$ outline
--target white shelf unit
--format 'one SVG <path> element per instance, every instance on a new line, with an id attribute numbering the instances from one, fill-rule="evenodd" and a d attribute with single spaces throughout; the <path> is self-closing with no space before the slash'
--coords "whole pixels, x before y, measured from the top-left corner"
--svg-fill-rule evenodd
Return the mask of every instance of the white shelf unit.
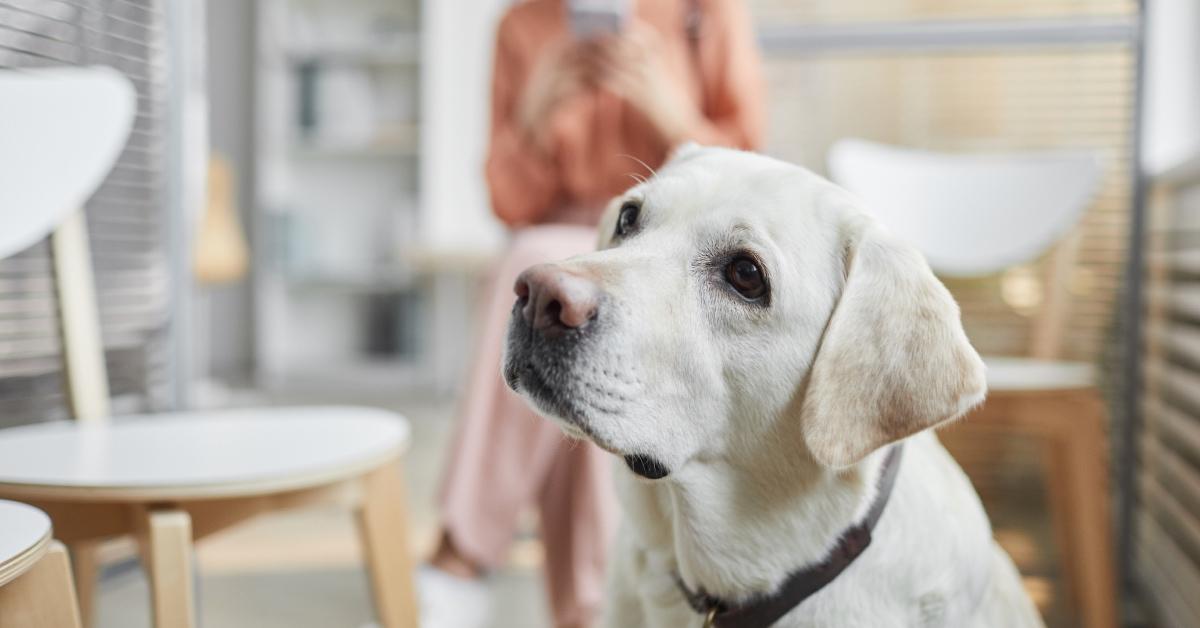
<path id="1" fill-rule="evenodd" d="M 378 388 L 422 385 L 426 348 L 422 346 L 425 291 L 406 259 L 418 237 L 420 196 L 421 0 L 259 0 L 257 21 L 255 222 L 257 354 L 260 384 L 274 390 L 326 384 L 344 388 L 347 381 Z"/>

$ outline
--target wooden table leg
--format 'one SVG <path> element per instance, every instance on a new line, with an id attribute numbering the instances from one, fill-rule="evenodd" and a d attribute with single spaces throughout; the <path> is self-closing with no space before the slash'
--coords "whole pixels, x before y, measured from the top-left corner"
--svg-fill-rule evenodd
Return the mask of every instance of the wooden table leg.
<path id="1" fill-rule="evenodd" d="M 192 574 L 192 543 L 191 520 L 187 512 L 178 510 L 145 510 L 140 523 L 143 560 L 150 586 L 152 598 L 152 611 L 155 628 L 195 628 Z"/>
<path id="2" fill-rule="evenodd" d="M 413 579 L 413 563 L 410 554 L 407 526 L 406 495 L 399 461 L 378 468 L 364 477 L 364 498 L 357 515 L 378 618 L 383 628 L 418 628 L 418 614 Z"/>
<path id="3" fill-rule="evenodd" d="M 94 603 L 99 572 L 98 555 L 99 541 L 77 541 L 69 544 L 69 551 L 74 575 L 82 627 L 89 628 L 94 624 Z"/>
<path id="4" fill-rule="evenodd" d="M 53 542 L 46 552 L 36 564 L 15 580 L 0 588 L 0 626 L 9 627 L 27 626 L 41 628 L 80 628 L 80 619 L 67 551 L 61 543 Z"/>

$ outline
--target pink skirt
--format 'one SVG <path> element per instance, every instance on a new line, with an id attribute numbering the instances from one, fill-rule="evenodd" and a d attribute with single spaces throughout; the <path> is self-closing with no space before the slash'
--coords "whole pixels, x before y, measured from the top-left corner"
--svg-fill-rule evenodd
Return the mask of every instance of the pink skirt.
<path id="1" fill-rule="evenodd" d="M 617 508 L 610 471 L 610 456 L 589 443 L 567 439 L 556 425 L 538 416 L 503 383 L 501 361 L 507 328 L 515 298 L 512 288 L 518 274 L 531 265 L 563 259 L 595 249 L 596 229 L 571 225 L 545 225 L 518 230 L 490 281 L 480 345 L 472 369 L 439 501 L 444 529 L 456 548 L 475 563 L 492 569 L 503 564 L 521 512 L 528 506 L 536 505 L 540 513 L 546 580 L 556 626 L 587 626 L 595 621 L 604 590 L 604 567 L 616 523 Z"/>

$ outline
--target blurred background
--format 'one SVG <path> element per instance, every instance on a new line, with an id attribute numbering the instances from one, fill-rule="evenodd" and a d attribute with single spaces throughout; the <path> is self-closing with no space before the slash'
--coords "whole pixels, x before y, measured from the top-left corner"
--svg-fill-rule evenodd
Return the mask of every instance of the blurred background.
<path id="1" fill-rule="evenodd" d="M 131 138 L 112 173 L 86 205 L 114 412 L 252 405 L 351 403 L 397 409 L 413 422 L 414 442 L 406 461 L 412 504 L 414 553 L 426 555 L 437 541 L 434 495 L 474 339 L 481 284 L 503 246 L 506 231 L 492 215 L 482 169 L 487 142 L 492 51 L 504 0 L 0 0 L 0 68 L 103 64 L 125 73 L 138 90 L 138 112 Z M 747 0 L 765 63 L 768 113 L 764 152 L 826 174 L 830 147 L 848 137 L 951 154 L 1014 154 L 1051 150 L 1088 151 L 1103 164 L 1094 191 L 1070 232 L 1029 260 L 983 276 L 943 278 L 961 305 L 967 332 L 982 353 L 1085 363 L 1094 374 L 1104 438 L 1092 455 L 1105 494 L 1122 626 L 1200 626 L 1200 291 L 1200 26 L 1200 3 L 1185 0 Z M 268 516 L 200 544 L 201 611 L 208 626 L 353 626 L 370 618 L 370 602 L 350 519 L 338 511 Z M 1017 429 L 971 431 L 948 429 L 944 439 L 979 487 L 1001 543 L 1010 551 L 1051 627 L 1084 626 L 1088 604 L 1063 556 L 1071 542 L 1055 524 L 1053 504 L 1071 500 L 1076 488 L 1054 488 L 1056 463 L 1039 434 Z M 0 428 L 67 417 L 47 243 L 0 261 Z M 495 627 L 550 626 L 539 578 L 542 552 L 531 516 L 499 575 Z M 118 543 L 101 582 L 97 626 L 123 628 L 146 625 L 144 580 Z"/>

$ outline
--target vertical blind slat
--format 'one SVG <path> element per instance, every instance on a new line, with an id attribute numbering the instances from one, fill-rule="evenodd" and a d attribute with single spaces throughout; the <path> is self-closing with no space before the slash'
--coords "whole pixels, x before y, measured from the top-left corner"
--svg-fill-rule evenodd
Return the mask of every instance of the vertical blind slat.
<path id="1" fill-rule="evenodd" d="M 1149 586 L 1143 587 L 1162 623 L 1169 628 L 1200 625 L 1200 600 L 1194 593 L 1200 590 L 1200 326 L 1200 282 L 1200 240 L 1195 229 L 1200 208 L 1200 177 L 1193 181 L 1157 183 L 1149 209 L 1145 294 L 1146 320 L 1143 407 L 1143 428 L 1140 462 L 1137 471 L 1140 493 L 1136 507 L 1137 541 L 1134 549 L 1137 569 Z"/>

